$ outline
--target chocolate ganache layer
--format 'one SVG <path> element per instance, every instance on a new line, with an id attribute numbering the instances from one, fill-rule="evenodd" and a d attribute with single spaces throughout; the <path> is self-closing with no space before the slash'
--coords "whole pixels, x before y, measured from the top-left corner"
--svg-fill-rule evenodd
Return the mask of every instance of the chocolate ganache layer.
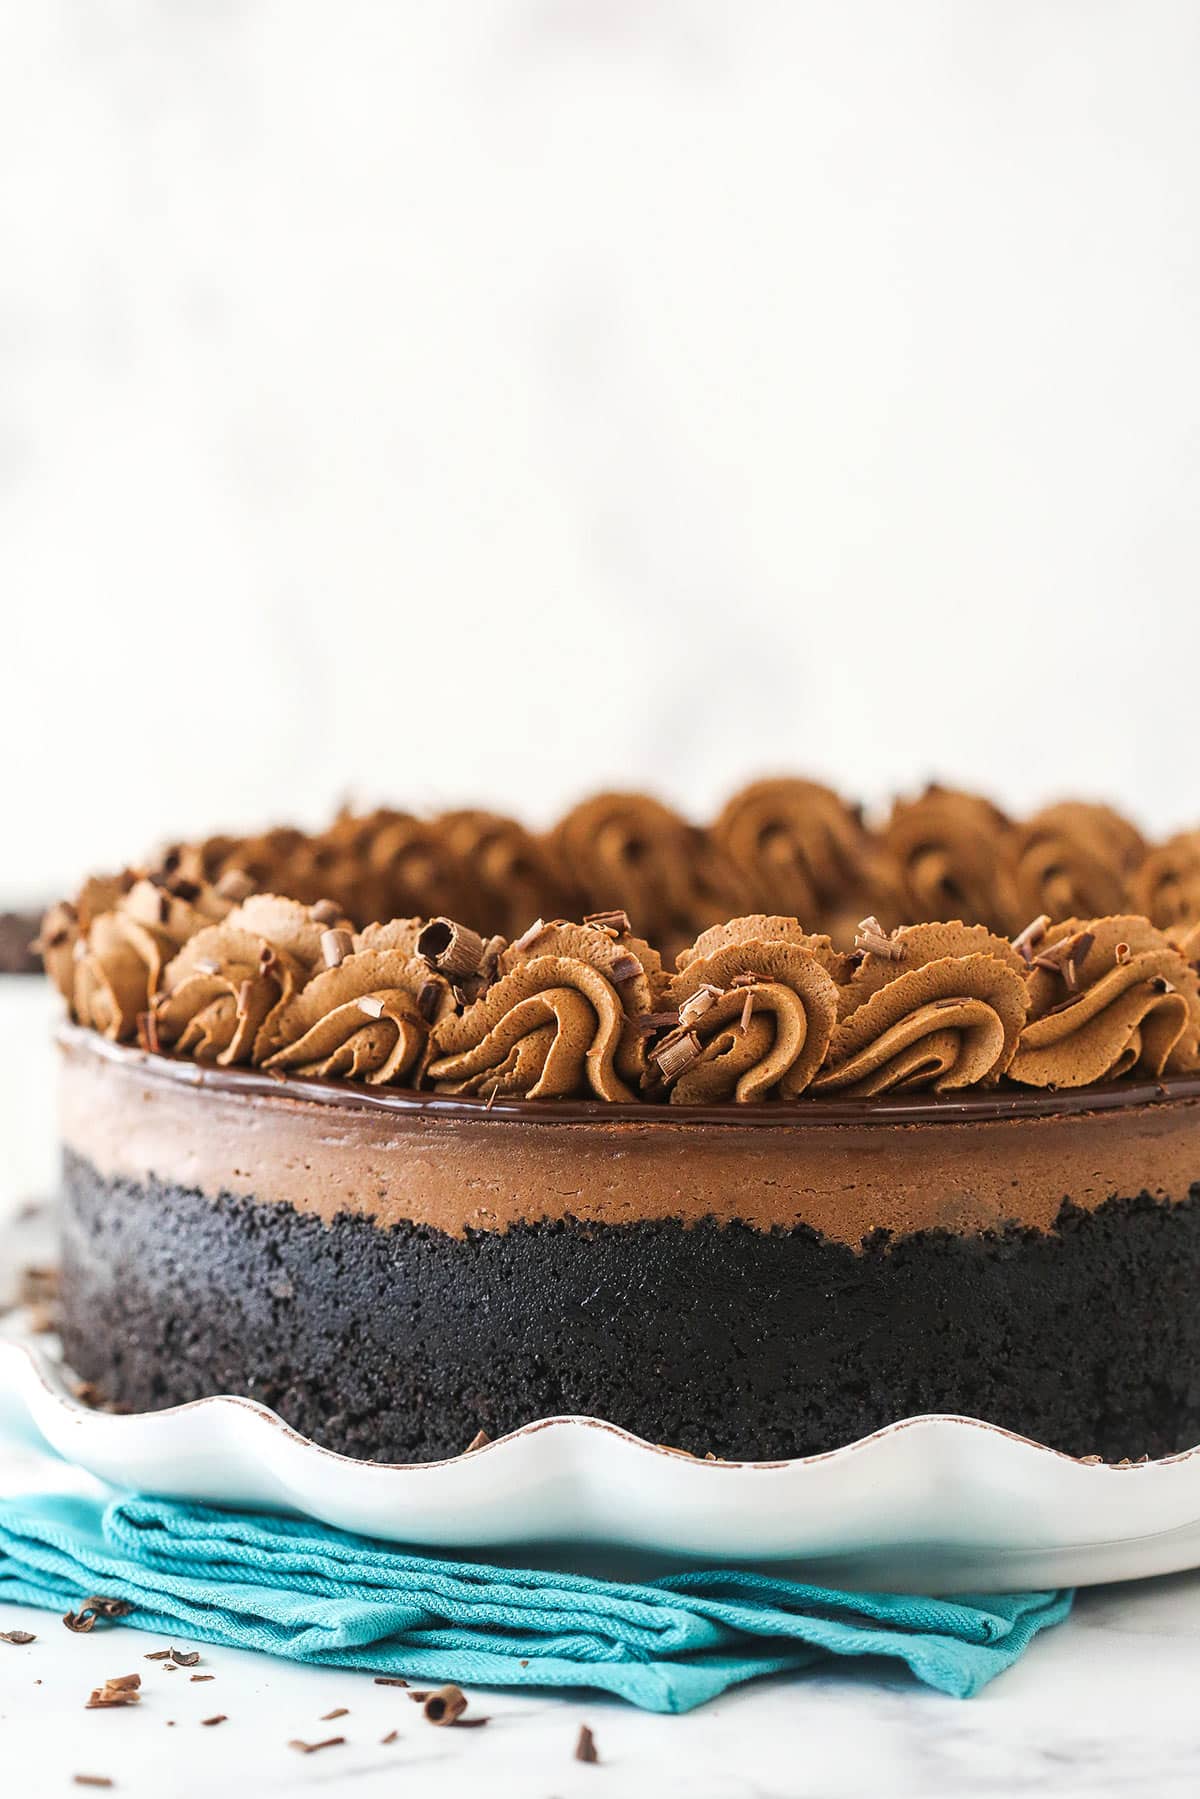
<path id="1" fill-rule="evenodd" d="M 492 1435 L 556 1411 L 594 1414 L 694 1453 L 769 1459 L 825 1450 L 901 1416 L 937 1409 L 981 1416 L 1075 1454 L 1162 1455 L 1200 1441 L 1200 1078 L 1120 1083 L 1070 1095 L 1010 1091 L 946 1099 L 814 1099 L 763 1108 L 722 1105 L 678 1111 L 592 1102 L 479 1101 L 213 1069 L 109 1044 L 88 1031 L 63 1032 L 64 1340 L 73 1365 L 114 1403 L 142 1409 L 227 1390 L 259 1397 L 328 1447 L 385 1460 L 425 1459 L 460 1452 L 480 1427 Z"/>

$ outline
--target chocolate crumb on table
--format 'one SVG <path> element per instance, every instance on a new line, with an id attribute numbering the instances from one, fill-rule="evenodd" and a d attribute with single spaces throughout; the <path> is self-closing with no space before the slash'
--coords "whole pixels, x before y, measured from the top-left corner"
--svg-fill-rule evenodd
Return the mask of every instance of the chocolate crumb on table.
<path id="1" fill-rule="evenodd" d="M 200 1721 L 202 1726 L 207 1727 L 215 1726 L 227 1720 L 227 1714 L 217 1714 Z"/>
<path id="2" fill-rule="evenodd" d="M 581 1724 L 574 1751 L 574 1759 L 581 1762 L 594 1764 L 599 1762 L 599 1757 L 593 1733 L 586 1724 Z"/>

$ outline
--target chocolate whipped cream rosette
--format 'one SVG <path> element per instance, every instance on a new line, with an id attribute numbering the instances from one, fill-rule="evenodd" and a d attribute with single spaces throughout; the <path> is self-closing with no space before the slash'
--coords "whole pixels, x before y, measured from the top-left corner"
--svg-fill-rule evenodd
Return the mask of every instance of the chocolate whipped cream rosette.
<path id="1" fill-rule="evenodd" d="M 542 1098 L 589 1094 L 604 1101 L 631 1100 L 645 1067 L 645 1036 L 639 1021 L 653 1013 L 662 980 L 660 958 L 644 941 L 634 936 L 624 912 L 599 915 L 581 925 L 537 922 L 498 957 L 493 983 L 458 1016 L 444 1018 L 434 1030 L 427 1076 L 437 1091 Z"/>
<path id="2" fill-rule="evenodd" d="M 679 958 L 679 970 L 667 986 L 664 1005 L 675 1021 L 649 1052 L 651 1067 L 642 1082 L 651 1093 L 666 1087 L 672 1104 L 761 1101 L 773 1097 L 793 1099 L 809 1087 L 826 1052 L 837 1015 L 837 975 L 844 972 L 846 960 L 836 952 L 828 938 L 807 935 L 794 918 L 754 914 L 708 930 Z"/>
<path id="3" fill-rule="evenodd" d="M 1156 1079 L 1166 1074 L 1194 1071 L 1200 1064 L 1200 991 L 1196 971 L 1183 952 L 1141 917 L 1117 916 L 1082 922 L 1070 919 L 1048 929 L 1031 943 L 1030 1014 L 1009 1071 L 1012 1080 L 1037 1087 L 1075 1088 L 1136 1073 Z"/>
<path id="4" fill-rule="evenodd" d="M 882 837 L 899 871 L 902 892 L 901 919 L 908 924 L 935 919 L 962 918 L 1002 933 L 1018 927 L 1020 909 L 1004 857 L 1004 843 L 1010 824 L 1000 809 L 981 797 L 934 784 L 914 801 L 896 801 Z"/>
<path id="5" fill-rule="evenodd" d="M 959 922 L 901 927 L 888 935 L 872 920 L 865 921 L 858 938 L 863 960 L 839 993 L 839 1020 L 831 1038 L 826 1063 L 813 1088 L 818 1093 L 866 1096 L 925 1089 L 946 1092 L 995 1084 L 1011 1065 L 1029 1002 L 1024 961 L 1008 942 L 979 926 L 965 926 Z"/>
<path id="6" fill-rule="evenodd" d="M 1100 916 L 1121 911 L 1128 901 L 1131 878 L 1146 854 L 1146 844 L 1136 828 L 1110 807 L 1069 800 L 1044 809 L 1025 823 L 1013 829 L 1005 848 L 1020 915 L 1026 919 L 1045 913 L 1055 922 L 1080 916 Z"/>

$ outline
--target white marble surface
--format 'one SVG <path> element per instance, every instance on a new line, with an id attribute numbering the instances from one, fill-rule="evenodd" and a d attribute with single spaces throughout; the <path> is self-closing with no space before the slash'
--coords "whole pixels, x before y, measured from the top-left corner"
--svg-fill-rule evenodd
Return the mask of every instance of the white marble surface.
<path id="1" fill-rule="evenodd" d="M 658 1717 L 588 1694 L 566 1697 L 475 1691 L 471 1704 L 492 1718 L 485 1730 L 457 1731 L 430 1728 L 402 1691 L 375 1686 L 367 1676 L 285 1665 L 243 1652 L 202 1648 L 204 1685 L 141 1658 L 162 1641 L 123 1628 L 74 1637 L 54 1615 L 7 1609 L 0 1627 L 35 1629 L 38 1642 L 21 1650 L 0 1644 L 0 1744 L 4 1792 L 35 1799 L 70 1791 L 74 1773 L 108 1775 L 118 1793 L 146 1799 L 321 1792 L 437 1794 L 439 1799 L 576 1799 L 608 1793 L 687 1799 L 972 1799 L 976 1795 L 1153 1793 L 1156 1799 L 1193 1799 L 1200 1751 L 1196 1696 L 1200 1681 L 1200 1577 L 1199 1573 L 1083 1593 L 1071 1621 L 1037 1641 L 1022 1662 L 972 1701 L 958 1702 L 921 1690 L 905 1677 L 854 1666 L 756 1684 L 684 1717 Z M 101 1678 L 138 1670 L 146 1698 L 130 1711 L 84 1712 L 86 1694 Z M 577 1764 L 571 1755 L 581 1722 L 591 1725 L 602 1758 L 599 1766 Z M 286 1746 L 293 1737 L 311 1741 L 343 1733 L 347 1744 L 304 1758 Z M 225 1712 L 228 1722 L 204 1729 L 200 1719 Z M 341 1705 L 349 1715 L 325 1724 L 321 1715 Z M 394 1727 L 401 1733 L 392 1746 L 379 1740 Z"/>

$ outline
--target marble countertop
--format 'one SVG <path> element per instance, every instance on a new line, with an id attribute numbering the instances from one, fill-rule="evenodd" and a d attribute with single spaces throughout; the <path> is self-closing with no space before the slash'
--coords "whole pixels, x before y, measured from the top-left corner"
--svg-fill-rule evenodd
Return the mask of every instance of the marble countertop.
<path id="1" fill-rule="evenodd" d="M 608 1792 L 694 1799 L 880 1799 L 884 1795 L 1099 1795 L 1145 1789 L 1160 1799 L 1194 1793 L 1200 1742 L 1195 1697 L 1200 1681 L 1200 1573 L 1081 1593 L 1073 1618 L 1035 1643 L 1024 1660 L 972 1701 L 959 1702 L 919 1689 L 906 1677 L 856 1666 L 752 1685 L 684 1717 L 651 1716 L 604 1698 L 472 1692 L 472 1707 L 491 1717 L 486 1730 L 440 1730 L 430 1727 L 402 1691 L 377 1686 L 365 1675 L 284 1664 L 246 1652 L 201 1648 L 205 1684 L 142 1658 L 161 1641 L 124 1627 L 73 1636 L 53 1614 L 8 1608 L 0 1627 L 36 1630 L 37 1642 L 21 1648 L 0 1644 L 0 1731 L 6 1792 L 36 1796 L 72 1791 L 75 1774 L 108 1776 L 118 1793 L 160 1799 L 217 1793 L 268 1795 L 321 1791 L 437 1793 L 440 1799 L 574 1799 Z M 130 1710 L 84 1711 L 87 1693 L 100 1679 L 136 1670 L 143 1676 L 144 1701 Z M 572 1757 L 580 1724 L 594 1732 L 601 1761 L 585 1766 Z M 293 1737 L 312 1742 L 343 1734 L 347 1742 L 305 1757 L 288 1746 Z M 347 1714 L 330 1722 L 323 1715 L 341 1706 Z M 217 1727 L 200 1721 L 226 1713 Z"/>

